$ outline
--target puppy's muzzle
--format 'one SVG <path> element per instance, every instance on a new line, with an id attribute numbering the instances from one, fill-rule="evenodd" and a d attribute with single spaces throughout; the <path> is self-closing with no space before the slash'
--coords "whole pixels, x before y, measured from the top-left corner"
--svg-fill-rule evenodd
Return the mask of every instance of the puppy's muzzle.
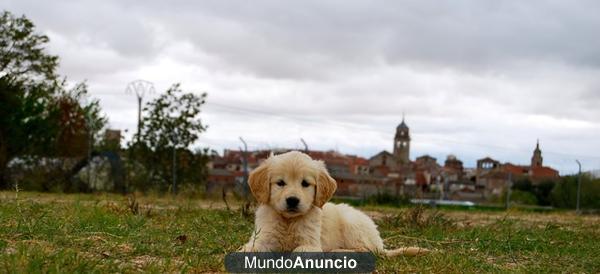
<path id="1" fill-rule="evenodd" d="M 297 207 L 300 201 L 297 197 L 292 196 L 287 198 L 286 197 L 286 202 L 288 210 L 293 210 L 297 209 Z"/>

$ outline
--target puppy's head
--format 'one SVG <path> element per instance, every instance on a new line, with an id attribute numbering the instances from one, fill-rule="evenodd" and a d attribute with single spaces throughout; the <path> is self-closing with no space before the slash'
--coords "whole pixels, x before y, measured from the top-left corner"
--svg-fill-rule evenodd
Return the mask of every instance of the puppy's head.
<path id="1" fill-rule="evenodd" d="M 299 216 L 305 214 L 313 205 L 321 207 L 329 200 L 335 191 L 337 186 L 335 181 L 328 173 L 323 162 L 312 160 L 308 155 L 295 151 L 290 152 L 270 157 L 251 173 L 249 179 L 249 186 L 254 196 L 260 204 L 268 204 L 285 217 L 289 218 Z"/>

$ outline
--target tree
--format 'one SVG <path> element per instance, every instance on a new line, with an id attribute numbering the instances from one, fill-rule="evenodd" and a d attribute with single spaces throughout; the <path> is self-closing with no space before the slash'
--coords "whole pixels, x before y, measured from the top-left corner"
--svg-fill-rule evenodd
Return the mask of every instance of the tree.
<path id="1" fill-rule="evenodd" d="M 22 81 L 10 81 L 5 77 L 0 77 L 0 126 L 0 159 L 0 188 L 4 188 L 8 187 L 7 178 L 7 164 L 18 155 L 30 154 L 42 148 L 50 145 L 52 141 L 50 137 L 55 130 L 48 122 L 49 114 L 46 107 L 50 99 L 41 85 L 24 85 Z"/>
<path id="2" fill-rule="evenodd" d="M 517 190 L 529 192 L 533 192 L 533 185 L 528 177 L 521 177 L 516 179 L 512 187 L 513 190 Z"/>
<path id="3" fill-rule="evenodd" d="M 528 177 L 522 177 L 517 179 L 513 185 L 512 189 L 516 191 L 528 192 L 534 195 L 538 205 L 547 206 L 551 205 L 551 199 L 550 195 L 553 188 L 554 188 L 555 182 L 551 180 L 546 180 L 533 184 Z"/>
<path id="4" fill-rule="evenodd" d="M 53 122 L 58 130 L 55 136 L 54 145 L 55 150 L 50 154 L 60 157 L 75 157 L 85 155 L 90 152 L 90 140 L 94 146 L 95 140 L 100 140 L 99 135 L 100 130 L 107 124 L 107 119 L 101 112 L 98 99 L 87 103 L 80 102 L 87 99 L 88 92 L 86 83 L 80 83 L 71 89 L 61 89 L 57 96 L 52 99 L 48 107 L 53 113 Z"/>
<path id="5" fill-rule="evenodd" d="M 0 17 L 0 189 L 9 187 L 7 169 L 9 163 L 16 157 L 25 157 L 29 159 L 40 157 L 71 157 L 85 155 L 87 148 L 82 145 L 90 134 L 95 135 L 106 123 L 106 118 L 101 115 L 98 100 L 82 105 L 81 100 L 87 97 L 87 86 L 83 82 L 68 90 L 65 79 L 60 80 L 56 72 L 59 57 L 47 54 L 44 50 L 49 38 L 34 32 L 34 24 L 24 16 L 17 18 L 5 10 Z"/>
<path id="6" fill-rule="evenodd" d="M 48 43 L 49 39 L 46 35 L 41 35 L 34 32 L 34 24 L 24 16 L 16 17 L 7 11 L 4 11 L 0 17 L 0 76 L 5 77 L 9 80 L 14 81 L 30 78 L 34 78 L 48 80 L 54 80 L 58 78 L 55 72 L 58 65 L 58 57 L 44 52 L 44 45 Z"/>
<path id="7" fill-rule="evenodd" d="M 167 90 L 165 94 L 150 102 L 144 108 L 145 117 L 142 122 L 138 145 L 134 143 L 131 147 L 139 154 L 137 158 L 141 161 L 149 172 L 149 180 L 161 191 L 167 190 L 172 182 L 173 172 L 177 172 L 182 183 L 196 183 L 206 174 L 205 167 L 207 157 L 201 152 L 192 153 L 188 148 L 198 139 L 200 134 L 206 130 L 206 126 L 202 122 L 199 117 L 201 106 L 205 103 L 206 93 L 203 93 L 199 96 L 193 93 L 184 93 L 181 89 L 179 84 L 175 84 Z M 173 155 L 176 155 L 176 170 L 173 170 Z M 132 140 L 138 140 L 137 135 Z"/>
<path id="8" fill-rule="evenodd" d="M 34 160 L 40 157 L 81 157 L 88 154 L 90 134 L 95 137 L 107 121 L 100 111 L 99 103 L 96 99 L 85 106 L 78 102 L 87 96 L 87 89 L 85 84 L 80 84 L 71 89 L 67 89 L 61 86 L 57 95 L 51 96 L 47 85 L 31 83 L 25 85 L 23 81 L 7 81 L 5 77 L 0 77 L 0 130 L 0 189 L 9 187 L 7 175 L 7 166 L 16 157 L 25 156 L 30 160 Z"/>
<path id="9" fill-rule="evenodd" d="M 553 189 L 555 186 L 556 182 L 552 180 L 546 180 L 538 183 L 533 190 L 536 197 L 538 201 L 538 205 L 545 206 L 550 206 L 552 202 L 551 199 L 551 193 Z"/>
<path id="10" fill-rule="evenodd" d="M 576 206 L 576 202 L 578 178 L 578 175 L 569 175 L 567 176 L 563 176 L 555 185 L 551 192 L 550 197 L 553 206 L 561 208 L 570 208 L 574 209 Z M 600 179 L 593 179 L 588 175 L 582 173 L 581 184 L 581 207 L 584 209 L 600 209 Z"/>

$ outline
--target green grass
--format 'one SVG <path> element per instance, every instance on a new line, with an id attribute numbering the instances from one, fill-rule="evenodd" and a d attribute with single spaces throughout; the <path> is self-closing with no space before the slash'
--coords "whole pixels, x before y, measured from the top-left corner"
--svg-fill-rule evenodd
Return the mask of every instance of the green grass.
<path id="1" fill-rule="evenodd" d="M 14 192 L 0 192 L 0 273 L 23 272 L 31 273 L 42 272 L 60 273 L 65 272 L 99 273 L 112 272 L 224 272 L 224 255 L 237 249 L 248 240 L 253 224 L 252 217 L 243 217 L 238 210 L 227 211 L 220 203 L 200 200 L 144 197 L 137 200 L 137 206 L 125 197 L 116 195 L 71 195 L 20 193 L 17 200 Z M 432 254 L 415 257 L 378 258 L 378 273 L 416 272 L 562 272 L 573 273 L 578 272 L 597 273 L 600 269 L 600 216 L 576 216 L 570 213 L 538 213 L 517 211 L 501 212 L 476 212 L 440 209 L 373 207 L 361 208 L 376 219 L 388 247 L 396 247 L 412 245 L 434 249 Z"/>

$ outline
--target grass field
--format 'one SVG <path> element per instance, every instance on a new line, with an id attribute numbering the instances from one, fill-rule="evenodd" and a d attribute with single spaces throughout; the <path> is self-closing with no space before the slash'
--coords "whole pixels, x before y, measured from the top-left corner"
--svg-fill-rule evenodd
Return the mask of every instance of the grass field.
<path id="1" fill-rule="evenodd" d="M 100 194 L 68 195 L 26 193 L 0 192 L 0 272 L 86 272 L 224 272 L 223 260 L 226 253 L 234 251 L 247 241 L 253 226 L 252 216 L 244 217 L 237 209 L 227 210 L 222 203 L 203 200 L 141 197 L 134 202 L 124 196 Z M 446 210 L 438 211 L 420 208 L 402 208 L 363 207 L 362 209 L 376 220 L 388 247 L 413 245 L 434 249 L 432 254 L 416 257 L 377 258 L 377 273 L 418 272 L 533 272 L 600 273 L 600 216 L 577 216 L 571 213 L 493 212 Z"/>

